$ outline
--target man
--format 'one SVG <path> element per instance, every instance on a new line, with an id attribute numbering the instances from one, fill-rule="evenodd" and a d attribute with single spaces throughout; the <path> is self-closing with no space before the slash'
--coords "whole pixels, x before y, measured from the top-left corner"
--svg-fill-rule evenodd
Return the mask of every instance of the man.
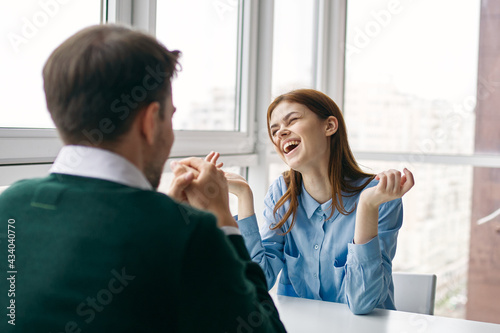
<path id="1" fill-rule="evenodd" d="M 176 74 L 178 51 L 169 51 L 150 36 L 120 26 L 102 25 L 84 29 L 68 39 L 51 54 L 43 70 L 44 86 L 48 108 L 65 145 L 59 154 L 47 178 L 18 181 L 0 196 L 0 214 L 2 233 L 8 230 L 8 239 L 2 240 L 2 250 L 1 271 L 8 276 L 0 279 L 1 305 L 8 315 L 2 319 L 0 332 L 283 332 L 284 328 L 267 290 L 265 278 L 258 265 L 251 262 L 228 207 L 227 184 L 222 171 L 207 161 L 193 157 L 175 168 L 176 177 L 170 192 L 174 198 L 208 210 L 211 214 L 191 208 L 155 191 L 174 140 L 171 120 L 174 112 L 171 91 L 171 78 Z"/>

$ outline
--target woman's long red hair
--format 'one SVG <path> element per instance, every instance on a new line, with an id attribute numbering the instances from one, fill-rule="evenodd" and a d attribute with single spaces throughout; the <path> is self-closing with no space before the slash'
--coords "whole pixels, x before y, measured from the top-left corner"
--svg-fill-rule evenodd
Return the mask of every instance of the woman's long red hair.
<path id="1" fill-rule="evenodd" d="M 267 117 L 268 132 L 272 142 L 272 135 L 270 131 L 270 123 L 271 115 L 275 108 L 282 102 L 297 103 L 303 105 L 313 112 L 321 119 L 326 119 L 331 116 L 337 117 L 338 123 L 338 129 L 330 138 L 329 179 L 332 195 L 332 211 L 330 219 L 336 209 L 343 215 L 347 215 L 353 212 L 355 208 L 348 212 L 343 205 L 342 193 L 349 195 L 354 195 L 359 192 L 374 178 L 374 174 L 369 174 L 362 171 L 355 160 L 348 143 L 347 132 L 344 120 L 340 110 L 333 100 L 324 93 L 311 89 L 299 89 L 284 94 L 277 97 L 268 108 Z M 274 216 L 276 216 L 278 209 L 288 201 L 290 202 L 289 208 L 279 222 L 270 229 L 275 230 L 281 228 L 291 215 L 292 221 L 290 227 L 285 233 L 290 232 L 295 223 L 295 217 L 298 206 L 298 198 L 301 193 L 302 185 L 302 175 L 296 171 L 291 169 L 283 173 L 284 180 L 287 186 L 287 190 L 283 196 L 279 199 L 274 208 Z M 359 186 L 354 186 L 353 182 L 363 178 L 368 179 Z"/>

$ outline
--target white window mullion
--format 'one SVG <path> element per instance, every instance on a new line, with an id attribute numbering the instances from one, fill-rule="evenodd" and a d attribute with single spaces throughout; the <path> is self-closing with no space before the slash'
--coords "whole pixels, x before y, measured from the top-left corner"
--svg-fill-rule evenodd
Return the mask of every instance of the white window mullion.
<path id="1" fill-rule="evenodd" d="M 344 74 L 346 19 L 347 0 L 332 1 L 326 0 L 319 0 L 318 7 L 318 19 L 316 70 L 315 76 L 316 80 L 315 84 L 317 89 L 329 95 L 337 104 L 343 110 L 344 90 Z"/>
<path id="2" fill-rule="evenodd" d="M 132 24 L 132 0 L 107 0 L 107 23 L 118 23 L 131 26 Z"/>
<path id="3" fill-rule="evenodd" d="M 132 9 L 131 18 L 132 26 L 139 29 L 147 32 L 153 35 L 157 34 L 156 33 L 156 0 L 132 0 Z"/>
<path id="4" fill-rule="evenodd" d="M 269 173 L 269 148 L 270 144 L 267 134 L 267 108 L 271 100 L 272 80 L 273 36 L 274 1 L 266 1 L 258 1 L 258 8 L 252 8 L 259 13 L 257 16 L 258 20 L 253 22 L 256 27 L 256 34 L 253 45 L 256 51 L 256 74 L 254 83 L 256 91 L 256 138 L 257 142 L 256 147 L 256 152 L 258 156 L 258 165 L 248 168 L 248 180 L 254 194 L 255 211 L 257 216 L 258 221 L 263 221 L 262 214 L 264 207 L 264 197 L 268 189 L 267 181 Z"/>

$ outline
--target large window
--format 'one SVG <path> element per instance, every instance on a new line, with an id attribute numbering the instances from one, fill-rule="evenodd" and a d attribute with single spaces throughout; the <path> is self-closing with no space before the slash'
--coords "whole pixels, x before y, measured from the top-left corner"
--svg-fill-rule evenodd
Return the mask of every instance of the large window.
<path id="1" fill-rule="evenodd" d="M 471 165 L 455 163 L 451 157 L 474 154 L 475 117 L 480 7 L 479 1 L 425 0 L 420 1 L 350 0 L 347 13 L 345 96 L 344 110 L 352 149 L 362 156 L 369 154 L 389 161 L 359 160 L 370 171 L 376 173 L 386 169 L 407 167 L 414 172 L 417 186 L 404 198 L 405 216 L 393 269 L 401 271 L 438 274 L 435 314 L 456 317 L 465 317 L 465 306 L 467 298 L 467 270 L 469 250 L 473 174 Z M 439 156 L 440 161 L 436 162 L 435 156 Z"/>
<path id="2" fill-rule="evenodd" d="M 183 54 L 180 60 L 183 69 L 173 83 L 174 103 L 178 109 L 173 122 L 176 138 L 171 154 L 178 157 L 182 156 L 205 155 L 212 149 L 226 155 L 246 156 L 249 161 L 256 161 L 251 155 L 254 151 L 253 117 L 255 108 L 255 86 L 254 82 L 255 53 L 250 52 L 251 39 L 255 39 L 256 25 L 258 21 L 256 13 L 257 3 L 248 1 L 220 1 L 210 2 L 198 0 L 183 1 L 173 0 L 158 1 L 150 0 L 76 0 L 69 2 L 28 0 L 20 2 L 10 2 L 0 5 L 0 17 L 2 21 L 2 50 L 6 50 L 0 69 L 3 75 L 0 85 L 0 96 L 5 102 L 0 113 L 0 165 L 8 165 L 30 163 L 51 163 L 62 145 L 45 106 L 41 74 L 43 65 L 49 55 L 62 41 L 82 28 L 101 22 L 119 23 L 154 34 L 170 49 L 180 49 Z M 8 184 L 11 178 L 4 180 L 0 176 L 0 182 Z"/>
<path id="3" fill-rule="evenodd" d="M 81 28 L 101 22 L 101 0 L 46 1 L 30 0 L 21 1 L 3 1 L 0 5 L 0 30 L 1 34 L 0 45 L 2 52 L 2 60 L 0 64 L 0 71 L 2 75 L 0 82 L 0 98 L 2 102 L 0 114 L 0 127 L 15 128 L 55 128 L 46 107 L 43 91 L 42 72 L 42 67 L 52 51 L 64 40 Z"/>
<path id="4" fill-rule="evenodd" d="M 240 1 L 223 2 L 199 0 L 189 1 L 157 1 L 156 37 L 169 48 L 179 50 L 183 53 L 180 60 L 182 67 L 182 71 L 173 83 L 174 101 L 178 111 L 173 124 L 175 129 L 182 130 L 220 130 L 233 131 L 239 129 L 239 119 L 237 103 L 237 70 L 239 21 L 241 6 Z"/>

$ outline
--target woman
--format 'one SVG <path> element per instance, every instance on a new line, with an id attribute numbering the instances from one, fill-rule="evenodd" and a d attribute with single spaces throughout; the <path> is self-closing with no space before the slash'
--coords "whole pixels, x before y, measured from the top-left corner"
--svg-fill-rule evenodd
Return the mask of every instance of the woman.
<path id="1" fill-rule="evenodd" d="M 302 89 L 289 92 L 276 98 L 269 106 L 267 116 L 269 134 L 278 154 L 290 168 L 271 185 L 265 199 L 264 223 L 260 232 L 253 209 L 253 197 L 251 189 L 243 178 L 227 173 L 229 191 L 238 197 L 238 224 L 252 259 L 259 263 L 266 275 L 269 288 L 273 286 L 280 270 L 281 274 L 277 294 L 346 303 L 354 314 L 367 314 L 376 307 L 395 309 L 392 278 L 392 260 L 395 256 L 397 235 L 402 223 L 402 196 L 414 185 L 413 176 L 406 168 L 403 176 L 397 170 L 391 170 L 375 175 L 365 173 L 358 166 L 348 145 L 346 127 L 340 110 L 330 98 L 321 92 L 309 89 Z M 206 158 L 216 164 L 218 155 L 212 154 Z"/>

